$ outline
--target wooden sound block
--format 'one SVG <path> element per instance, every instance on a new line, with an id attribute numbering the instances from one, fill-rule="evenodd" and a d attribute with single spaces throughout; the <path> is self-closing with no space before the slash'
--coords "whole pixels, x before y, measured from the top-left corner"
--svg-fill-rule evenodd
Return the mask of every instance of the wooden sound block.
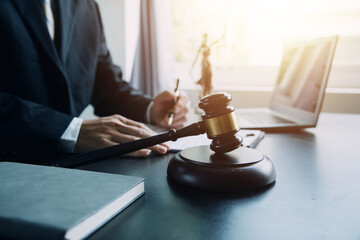
<path id="1" fill-rule="evenodd" d="M 178 153 L 170 160 L 167 171 L 168 177 L 177 182 L 196 187 L 213 190 L 228 191 L 247 190 L 259 188 L 270 184 L 274 182 L 276 178 L 276 173 L 275 168 L 271 160 L 259 152 L 253 149 L 242 147 L 236 149 L 228 153 L 218 154 L 210 150 L 208 146 L 198 146 L 186 149 Z"/>

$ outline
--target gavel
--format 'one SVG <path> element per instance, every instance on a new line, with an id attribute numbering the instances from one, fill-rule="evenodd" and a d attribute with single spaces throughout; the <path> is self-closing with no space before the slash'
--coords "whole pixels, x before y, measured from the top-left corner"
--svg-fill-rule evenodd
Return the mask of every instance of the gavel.
<path id="1" fill-rule="evenodd" d="M 204 110 L 201 121 L 194 123 L 188 126 L 177 130 L 171 129 L 167 132 L 149 137 L 101 149 L 72 156 L 58 163 L 57 166 L 70 167 L 80 164 L 116 155 L 126 154 L 141 149 L 145 148 L 168 141 L 175 141 L 180 138 L 184 137 L 197 135 L 206 133 L 208 138 L 213 140 L 210 145 L 210 149 L 219 154 L 229 152 L 237 148 L 241 145 L 242 139 L 237 136 L 237 133 L 240 129 L 236 120 L 234 107 L 230 106 L 231 96 L 227 93 L 221 92 L 205 96 L 200 100 L 199 107 Z"/>

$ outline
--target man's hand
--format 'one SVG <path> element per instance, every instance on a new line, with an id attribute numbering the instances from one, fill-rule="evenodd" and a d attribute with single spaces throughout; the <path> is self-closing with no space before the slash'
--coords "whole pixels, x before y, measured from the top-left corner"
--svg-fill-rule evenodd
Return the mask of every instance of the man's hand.
<path id="1" fill-rule="evenodd" d="M 75 152 L 86 152 L 127 142 L 155 135 L 155 133 L 143 124 L 126 118 L 119 115 L 111 115 L 113 116 L 103 117 L 93 120 L 86 120 L 82 123 L 75 148 Z M 147 156 L 152 151 L 163 154 L 164 154 L 170 149 L 164 144 L 159 144 L 146 149 L 142 149 L 130 154 L 132 156 Z"/>
<path id="2" fill-rule="evenodd" d="M 180 92 L 179 98 L 174 107 L 174 119 L 171 125 L 168 127 L 169 110 L 173 101 L 175 97 L 175 94 L 169 91 L 164 91 L 155 97 L 152 107 L 150 111 L 150 115 L 151 123 L 155 124 L 162 127 L 169 128 L 182 128 L 187 120 L 187 115 L 189 111 L 190 102 L 185 92 Z"/>

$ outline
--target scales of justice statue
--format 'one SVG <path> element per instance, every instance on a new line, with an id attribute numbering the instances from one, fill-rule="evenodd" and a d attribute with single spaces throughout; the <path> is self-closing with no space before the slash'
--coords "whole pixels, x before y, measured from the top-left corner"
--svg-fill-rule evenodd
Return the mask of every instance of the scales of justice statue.
<path id="1" fill-rule="evenodd" d="M 211 94 L 213 89 L 212 76 L 211 64 L 209 60 L 209 58 L 211 51 L 211 47 L 215 45 L 221 41 L 225 38 L 225 33 L 224 31 L 224 35 L 219 39 L 213 42 L 208 45 L 207 42 L 208 42 L 208 38 L 207 33 L 204 33 L 202 38 L 202 42 L 198 50 L 191 68 L 191 70 L 193 69 L 197 61 L 200 54 L 202 54 L 201 67 L 201 78 L 195 84 L 200 85 L 201 89 L 199 96 L 200 99 L 205 96 Z"/>

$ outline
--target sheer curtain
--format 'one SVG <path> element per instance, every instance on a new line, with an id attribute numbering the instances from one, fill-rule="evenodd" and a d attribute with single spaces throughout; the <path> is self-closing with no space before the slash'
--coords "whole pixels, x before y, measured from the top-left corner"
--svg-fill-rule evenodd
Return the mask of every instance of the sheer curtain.
<path id="1" fill-rule="evenodd" d="M 154 96 L 164 90 L 169 89 L 173 89 L 175 84 L 175 76 L 173 76 L 173 67 L 174 59 L 173 42 L 171 28 L 171 9 L 169 0 L 140 0 L 140 31 L 135 56 L 131 80 L 131 84 L 136 88 L 151 96 Z"/>

